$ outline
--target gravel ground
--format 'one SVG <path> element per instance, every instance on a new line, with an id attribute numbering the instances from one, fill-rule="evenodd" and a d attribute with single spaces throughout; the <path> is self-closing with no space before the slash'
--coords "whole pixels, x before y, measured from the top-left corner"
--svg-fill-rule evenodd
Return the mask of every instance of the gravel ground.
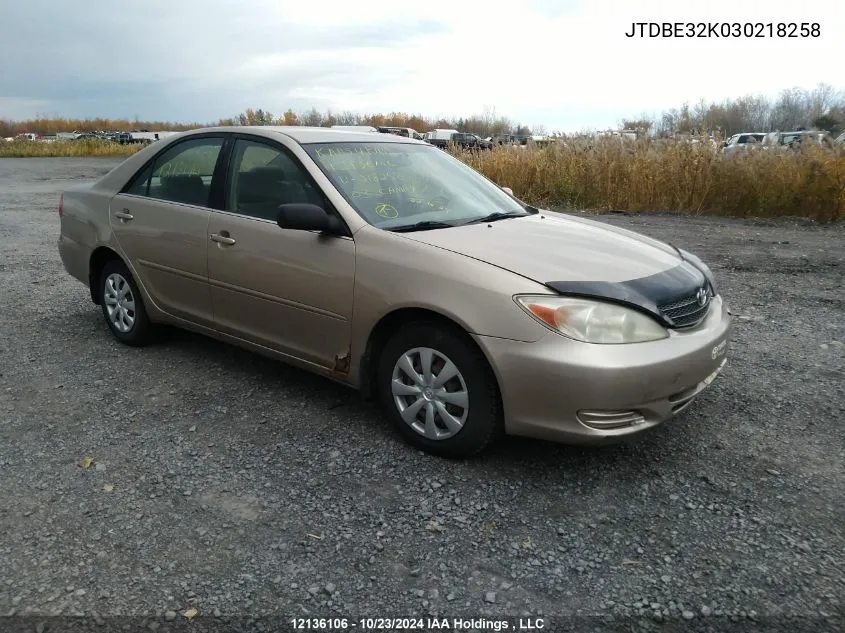
<path id="1" fill-rule="evenodd" d="M 511 437 L 472 462 L 448 461 L 412 451 L 356 393 L 320 378 L 195 335 L 176 331 L 158 346 L 137 350 L 115 342 L 84 287 L 64 272 L 56 250 L 58 193 L 66 186 L 102 175 L 117 162 L 109 159 L 0 159 L 0 578 L 0 629 L 57 630 L 62 616 L 91 615 L 98 621 L 176 630 L 191 606 L 198 611 L 192 630 L 226 617 L 334 615 L 348 616 L 547 617 L 546 630 L 644 630 L 664 620 L 661 630 L 740 630 L 842 630 L 845 587 L 843 268 L 844 227 L 821 227 L 802 221 L 754 221 L 608 213 L 600 219 L 685 246 L 710 263 L 738 318 L 728 364 L 722 375 L 688 411 L 636 443 L 586 450 Z"/>

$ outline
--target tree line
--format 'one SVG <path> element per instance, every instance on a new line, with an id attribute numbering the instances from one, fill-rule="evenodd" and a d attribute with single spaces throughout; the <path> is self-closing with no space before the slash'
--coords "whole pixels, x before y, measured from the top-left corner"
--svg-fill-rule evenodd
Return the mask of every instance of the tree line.
<path id="1" fill-rule="evenodd" d="M 370 114 L 351 112 L 321 112 L 315 109 L 297 113 L 289 109 L 277 115 L 268 110 L 248 108 L 235 116 L 204 123 L 183 123 L 101 118 L 79 119 L 39 117 L 24 121 L 0 120 L 0 137 L 8 137 L 23 133 L 51 135 L 61 132 L 127 131 L 137 130 L 164 130 L 179 131 L 212 125 L 232 126 L 257 125 L 293 125 L 329 127 L 333 125 L 355 125 L 409 127 L 421 132 L 437 128 L 452 128 L 486 137 L 501 134 L 529 135 L 533 132 L 531 128 L 499 115 L 492 108 L 478 115 L 453 119 L 424 117 L 423 115 L 395 112 L 387 114 Z"/>
<path id="2" fill-rule="evenodd" d="M 795 131 L 801 129 L 815 129 L 829 132 L 835 135 L 845 130 L 845 92 L 825 84 L 819 84 L 815 89 L 794 88 L 783 90 L 775 99 L 759 95 L 748 95 L 719 102 L 708 102 L 701 100 L 695 105 L 686 104 L 665 111 L 655 118 L 643 117 L 637 120 L 624 120 L 620 123 L 624 128 L 635 129 L 663 137 L 681 134 L 718 134 L 724 137 L 743 132 Z"/>
<path id="3" fill-rule="evenodd" d="M 424 117 L 423 115 L 394 112 L 387 114 L 368 114 L 349 111 L 339 112 L 321 112 L 313 108 L 305 112 L 297 113 L 290 109 L 277 116 L 271 112 L 261 109 L 248 109 L 232 118 L 219 120 L 221 125 L 295 125 L 325 127 L 336 125 L 355 125 L 379 127 L 408 127 L 420 132 L 441 128 L 449 128 L 484 136 L 503 134 L 528 135 L 532 133 L 531 128 L 496 114 L 494 109 L 479 115 L 454 119 Z"/>
<path id="4" fill-rule="evenodd" d="M 792 88 L 782 91 L 775 99 L 754 94 L 718 102 L 707 102 L 703 99 L 693 106 L 688 103 L 665 111 L 656 117 L 643 116 L 638 119 L 623 119 L 619 126 L 661 137 L 690 134 L 718 134 L 724 137 L 741 132 L 790 131 L 800 129 L 818 129 L 837 134 L 845 130 L 845 93 L 824 83 L 813 89 Z M 209 123 L 186 123 L 99 118 L 78 119 L 39 117 L 24 121 L 0 120 L 0 137 L 7 137 L 26 132 L 48 135 L 60 132 L 128 131 L 137 130 L 170 130 L 177 131 L 212 125 L 297 125 L 310 126 L 357 125 L 409 127 L 421 132 L 437 128 L 452 128 L 486 137 L 501 134 L 525 135 L 546 133 L 543 125 L 527 126 L 500 115 L 492 108 L 479 115 L 455 118 L 428 117 L 400 112 L 367 114 L 349 111 L 335 112 L 321 112 L 314 108 L 303 112 L 295 112 L 291 108 L 275 115 L 269 110 L 248 108 L 239 114 Z"/>

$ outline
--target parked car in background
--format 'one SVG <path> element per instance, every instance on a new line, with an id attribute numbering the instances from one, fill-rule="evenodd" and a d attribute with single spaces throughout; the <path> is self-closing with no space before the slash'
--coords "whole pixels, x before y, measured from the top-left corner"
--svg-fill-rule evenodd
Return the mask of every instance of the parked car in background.
<path id="1" fill-rule="evenodd" d="M 480 149 L 492 149 L 493 145 L 492 140 L 483 138 L 481 136 L 474 134 L 467 134 L 467 143 Z"/>
<path id="2" fill-rule="evenodd" d="M 423 140 L 433 145 L 439 145 L 444 147 L 451 140 L 452 135 L 461 133 L 455 129 L 446 129 L 438 128 L 424 133 L 424 139 Z"/>
<path id="3" fill-rule="evenodd" d="M 140 143 L 149 143 L 154 142 L 177 133 L 170 131 L 154 131 L 142 130 L 140 131 L 134 131 L 129 133 L 129 135 L 131 142 Z"/>
<path id="4" fill-rule="evenodd" d="M 491 141 L 494 146 L 499 146 L 512 145 L 514 142 L 514 138 L 512 135 L 498 134 L 491 137 Z"/>
<path id="5" fill-rule="evenodd" d="M 471 133 L 464 133 L 452 130 L 434 130 L 428 134 L 425 140 L 431 144 L 442 149 L 446 149 L 450 145 L 454 145 L 466 149 L 492 149 L 492 143 L 483 139 L 476 135 Z"/>
<path id="6" fill-rule="evenodd" d="M 490 142 L 473 133 L 457 133 L 452 136 L 451 142 L 461 147 L 469 149 L 492 149 L 492 142 Z"/>
<path id="7" fill-rule="evenodd" d="M 732 136 L 726 140 L 722 148 L 722 153 L 727 154 L 740 150 L 746 150 L 752 147 L 760 147 L 766 136 L 766 133 L 740 133 Z"/>
<path id="8" fill-rule="evenodd" d="M 777 132 L 767 135 L 765 142 L 766 145 L 778 148 L 793 149 L 798 149 L 805 143 L 817 144 L 821 146 L 830 148 L 834 146 L 834 139 L 828 132 L 815 130 L 797 130 L 799 131 L 781 132 Z"/>
<path id="9" fill-rule="evenodd" d="M 692 253 L 633 232 L 579 216 L 544 212 L 530 206 L 455 158 L 423 142 L 399 136 L 302 127 L 235 126 L 193 130 L 147 146 L 95 182 L 66 189 L 59 202 L 59 253 L 66 271 L 87 286 L 115 339 L 136 347 L 153 341 L 154 324 L 174 324 L 282 360 L 355 388 L 380 401 L 389 420 L 411 445 L 433 453 L 456 457 L 477 454 L 504 432 L 571 443 L 608 443 L 639 434 L 686 409 L 724 368 L 732 319 L 710 269 Z"/>

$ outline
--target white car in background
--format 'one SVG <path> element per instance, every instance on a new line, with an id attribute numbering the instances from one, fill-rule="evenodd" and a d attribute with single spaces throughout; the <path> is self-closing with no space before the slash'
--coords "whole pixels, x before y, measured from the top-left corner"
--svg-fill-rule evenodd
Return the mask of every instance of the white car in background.
<path id="1" fill-rule="evenodd" d="M 726 141 L 722 149 L 722 153 L 729 154 L 739 150 L 746 150 L 752 147 L 761 145 L 766 136 L 766 133 L 740 133 L 732 136 Z"/>

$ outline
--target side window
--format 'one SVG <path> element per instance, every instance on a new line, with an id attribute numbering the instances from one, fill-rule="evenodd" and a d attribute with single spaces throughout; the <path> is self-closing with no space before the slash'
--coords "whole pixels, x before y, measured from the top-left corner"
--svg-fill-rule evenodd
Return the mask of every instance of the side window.
<path id="1" fill-rule="evenodd" d="M 150 164 L 135 175 L 133 179 L 124 192 L 128 194 L 147 197 L 149 190 L 150 179 L 152 172 L 153 166 Z"/>
<path id="2" fill-rule="evenodd" d="M 157 199 L 199 206 L 208 206 L 211 189 L 211 181 L 223 142 L 223 138 L 200 138 L 177 143 L 157 158 L 151 168 L 147 192 L 138 194 Z"/>
<path id="3" fill-rule="evenodd" d="M 279 148 L 256 141 L 240 139 L 235 142 L 231 161 L 227 205 L 227 210 L 257 218 L 276 221 L 280 204 L 293 203 L 309 203 L 327 207 L 327 202 L 309 175 L 297 160 L 287 152 Z"/>

